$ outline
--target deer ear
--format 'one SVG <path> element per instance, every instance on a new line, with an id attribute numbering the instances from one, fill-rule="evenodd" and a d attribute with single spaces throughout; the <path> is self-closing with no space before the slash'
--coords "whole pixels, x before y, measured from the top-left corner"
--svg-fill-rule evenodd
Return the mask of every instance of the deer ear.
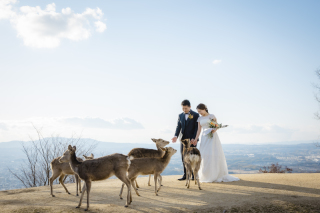
<path id="1" fill-rule="evenodd" d="M 94 158 L 94 156 L 91 152 L 91 157 Z"/>
<path id="2" fill-rule="evenodd" d="M 76 151 L 76 146 L 73 146 L 73 150 Z"/>
<path id="3" fill-rule="evenodd" d="M 70 144 L 68 147 L 68 150 L 72 151 L 72 146 Z"/>
<path id="4" fill-rule="evenodd" d="M 166 148 L 161 147 L 159 148 L 163 151 L 166 151 Z"/>
<path id="5" fill-rule="evenodd" d="M 85 158 L 87 158 L 87 156 L 85 155 L 82 156 Z"/>
<path id="6" fill-rule="evenodd" d="M 154 142 L 156 142 L 156 139 L 152 138 L 150 139 Z"/>

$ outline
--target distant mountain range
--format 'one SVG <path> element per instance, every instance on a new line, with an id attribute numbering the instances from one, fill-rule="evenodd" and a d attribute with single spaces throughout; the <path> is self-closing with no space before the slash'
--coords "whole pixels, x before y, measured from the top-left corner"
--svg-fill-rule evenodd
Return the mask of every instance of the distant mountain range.
<path id="1" fill-rule="evenodd" d="M 293 172 L 320 172 L 320 149 L 314 145 L 314 141 L 302 141 L 298 142 L 283 142 L 268 144 L 251 145 L 239 144 L 222 144 L 225 154 L 230 174 L 231 173 L 257 173 L 260 168 L 277 162 L 281 165 L 286 166 L 293 169 Z M 27 144 L 31 142 L 13 141 L 0 143 L 0 190 L 19 188 L 23 187 L 21 183 L 9 173 L 8 168 L 19 168 L 26 158 L 22 150 L 22 143 Z M 126 154 L 132 149 L 138 147 L 156 149 L 155 144 L 151 141 L 148 143 L 121 143 L 103 142 L 95 141 L 97 146 L 93 153 L 96 157 L 98 157 L 114 153 L 121 153 Z M 165 175 L 178 175 L 182 174 L 182 167 L 179 143 L 172 143 L 168 146 L 171 146 L 179 151 L 172 157 L 171 162 L 163 173 Z M 82 139 L 84 140 L 93 141 L 92 139 Z"/>

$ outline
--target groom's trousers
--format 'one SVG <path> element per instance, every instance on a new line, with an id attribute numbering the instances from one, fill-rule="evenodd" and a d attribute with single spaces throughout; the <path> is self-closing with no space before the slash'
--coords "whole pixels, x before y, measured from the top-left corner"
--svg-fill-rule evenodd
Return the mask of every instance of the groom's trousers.
<path id="1" fill-rule="evenodd" d="M 182 159 L 184 159 L 183 152 L 183 147 L 184 147 L 182 143 L 180 141 L 180 149 L 182 160 L 184 171 L 184 176 L 186 176 L 186 169 L 184 164 L 184 160 Z M 197 147 L 195 145 L 191 144 L 190 143 L 190 147 Z M 182 139 L 180 140 L 182 140 L 186 139 L 184 138 Z"/>

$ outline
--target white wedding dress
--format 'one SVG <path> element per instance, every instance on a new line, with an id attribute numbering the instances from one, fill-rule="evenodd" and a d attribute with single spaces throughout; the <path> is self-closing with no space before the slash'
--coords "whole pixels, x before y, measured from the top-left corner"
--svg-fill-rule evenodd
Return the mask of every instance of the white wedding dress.
<path id="1" fill-rule="evenodd" d="M 199 173 L 200 182 L 228 182 L 241 180 L 239 178 L 229 175 L 226 161 L 222 146 L 218 136 L 217 132 L 214 133 L 212 139 L 208 134 L 212 129 L 209 128 L 209 120 L 216 117 L 212 114 L 208 114 L 210 115 L 198 117 L 198 121 L 202 127 L 202 133 L 201 137 L 199 150 L 201 154 L 201 159 L 202 157 Z"/>

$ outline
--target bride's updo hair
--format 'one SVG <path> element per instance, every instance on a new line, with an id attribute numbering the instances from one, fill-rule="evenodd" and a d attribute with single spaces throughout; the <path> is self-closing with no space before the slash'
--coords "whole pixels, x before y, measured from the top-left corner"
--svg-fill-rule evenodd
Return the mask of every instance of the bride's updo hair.
<path id="1" fill-rule="evenodd" d="M 197 109 L 204 110 L 208 113 L 208 109 L 206 105 L 201 103 L 197 106 Z"/>

